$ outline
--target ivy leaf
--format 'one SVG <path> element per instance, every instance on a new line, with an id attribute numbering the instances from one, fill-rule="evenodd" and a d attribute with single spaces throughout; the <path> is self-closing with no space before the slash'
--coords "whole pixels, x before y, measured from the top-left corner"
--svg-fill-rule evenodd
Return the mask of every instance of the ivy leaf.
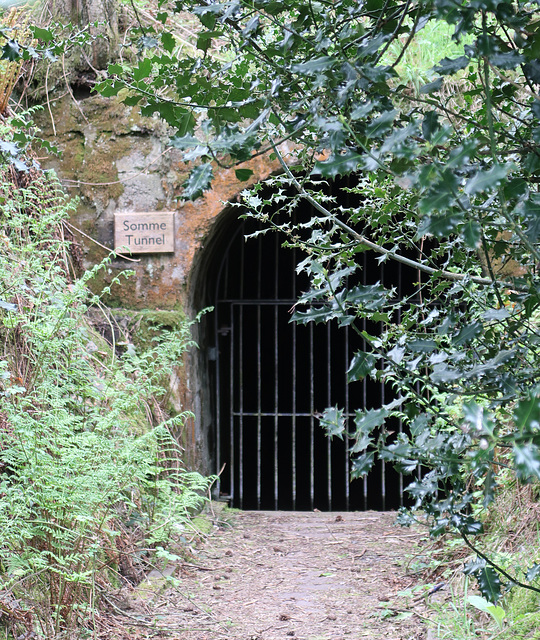
<path id="1" fill-rule="evenodd" d="M 133 77 L 135 81 L 139 81 L 147 77 L 151 74 L 152 66 L 152 62 L 150 58 L 145 58 L 140 60 L 138 66 L 133 69 Z"/>
<path id="2" fill-rule="evenodd" d="M 52 31 L 42 28 L 36 26 L 32 26 L 31 29 L 33 33 L 35 38 L 43 41 L 44 42 L 51 42 L 54 38 Z"/>
<path id="3" fill-rule="evenodd" d="M 243 181 L 244 182 L 250 179 L 253 174 L 253 170 L 249 169 L 236 169 L 235 172 L 236 177 L 239 181 Z"/>
<path id="4" fill-rule="evenodd" d="M 352 382 L 364 379 L 375 368 L 376 359 L 373 354 L 360 351 L 358 351 L 353 357 L 349 368 L 347 372 L 347 378 L 348 382 Z"/>
<path id="5" fill-rule="evenodd" d="M 172 53 L 176 45 L 176 41 L 173 35 L 169 32 L 163 32 L 161 35 L 161 41 L 164 48 L 167 52 Z"/>
<path id="6" fill-rule="evenodd" d="M 191 172 L 187 181 L 183 184 L 184 190 L 183 194 L 185 199 L 194 200 L 200 197 L 205 190 L 209 189 L 213 176 L 213 169 L 211 163 L 206 163 L 198 166 Z"/>
<path id="7" fill-rule="evenodd" d="M 335 436 L 343 440 L 343 434 L 345 430 L 345 419 L 343 415 L 343 410 L 336 407 L 326 408 L 320 420 L 320 424 L 325 430 L 327 436 L 331 438 Z"/>

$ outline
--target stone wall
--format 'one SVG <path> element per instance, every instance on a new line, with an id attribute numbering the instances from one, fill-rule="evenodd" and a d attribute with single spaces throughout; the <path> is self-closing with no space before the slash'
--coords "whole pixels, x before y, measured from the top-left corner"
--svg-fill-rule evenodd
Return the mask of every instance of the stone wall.
<path id="1" fill-rule="evenodd" d="M 167 146 L 168 136 L 163 123 L 157 119 L 142 118 L 136 108 L 127 107 L 117 100 L 91 95 L 77 102 L 68 94 L 51 101 L 51 112 L 46 108 L 38 114 L 37 123 L 41 128 L 43 137 L 50 139 L 62 153 L 61 157 L 40 159 L 44 168 L 54 168 L 69 193 L 80 201 L 71 219 L 75 237 L 81 242 L 83 267 L 90 268 L 107 257 L 114 246 L 114 213 L 126 212 L 174 211 L 176 233 L 174 253 L 137 255 L 132 261 L 117 257 L 98 273 L 90 285 L 98 292 L 110 286 L 110 293 L 105 300 L 123 324 L 133 310 L 140 310 L 145 317 L 151 311 L 170 310 L 193 318 L 205 301 L 198 291 L 205 288 L 204 247 L 212 244 L 212 235 L 228 206 L 249 183 L 238 183 L 233 170 L 216 169 L 213 189 L 195 202 L 181 201 L 182 185 L 188 174 L 188 167 L 181 161 L 179 152 Z M 181 433 L 188 463 L 206 472 L 212 471 L 208 445 L 211 416 L 205 402 L 204 343 L 200 350 L 186 358 L 183 372 L 171 382 L 173 408 L 194 410 L 196 417 Z M 251 182 L 263 180 L 279 168 L 266 157 L 258 157 L 248 166 L 255 172 Z M 127 268 L 135 273 L 119 286 L 112 282 Z"/>
<path id="2" fill-rule="evenodd" d="M 108 302 L 113 306 L 137 309 L 151 308 L 180 309 L 185 307 L 188 282 L 195 255 L 202 246 L 218 216 L 246 185 L 237 181 L 234 170 L 216 169 L 213 189 L 195 202 L 181 201 L 182 185 L 188 174 L 188 167 L 181 161 L 179 152 L 167 147 L 168 136 L 162 122 L 156 119 L 142 118 L 136 108 L 127 107 L 116 100 L 93 95 L 76 103 L 68 94 L 51 103 L 54 131 L 47 108 L 38 115 L 37 122 L 46 136 L 63 152 L 61 157 L 41 160 L 44 168 L 54 168 L 70 194 L 81 199 L 71 223 L 82 233 L 74 232 L 82 244 L 84 265 L 87 269 L 105 258 L 114 247 L 114 213 L 126 212 L 175 211 L 176 247 L 174 254 L 151 254 L 135 256 L 135 262 L 117 258 L 101 273 L 93 286 L 100 290 L 125 269 L 133 270 L 136 274 L 120 287 L 113 286 Z M 278 166 L 261 156 L 248 165 L 255 172 L 251 182 L 267 178 Z"/>

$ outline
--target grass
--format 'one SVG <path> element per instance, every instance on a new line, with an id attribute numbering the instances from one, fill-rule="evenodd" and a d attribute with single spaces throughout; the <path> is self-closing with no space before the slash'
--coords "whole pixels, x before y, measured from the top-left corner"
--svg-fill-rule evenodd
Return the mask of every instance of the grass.
<path id="1" fill-rule="evenodd" d="M 432 70 L 444 57 L 453 58 L 462 55 L 464 42 L 458 43 L 453 40 L 454 27 L 440 21 L 430 21 L 415 35 L 396 68 L 402 82 L 411 86 L 417 95 L 421 86 L 433 80 L 438 75 Z M 385 64 L 392 64 L 401 53 L 407 38 L 403 35 L 402 38 L 394 41 L 390 46 L 384 58 Z"/>

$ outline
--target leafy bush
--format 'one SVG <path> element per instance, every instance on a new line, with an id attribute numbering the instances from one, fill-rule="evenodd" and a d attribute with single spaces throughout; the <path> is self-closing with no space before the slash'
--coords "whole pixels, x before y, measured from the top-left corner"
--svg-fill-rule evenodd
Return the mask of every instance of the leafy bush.
<path id="1" fill-rule="evenodd" d="M 297 267 L 309 275 L 312 287 L 298 300 L 296 322 L 335 322 L 352 327 L 365 340 L 365 349 L 355 354 L 348 370 L 351 384 L 369 378 L 392 385 L 399 400 L 389 406 L 359 410 L 348 424 L 340 407 L 330 407 L 322 419 L 329 435 L 351 440 L 353 477 L 365 476 L 378 456 L 415 476 L 407 489 L 434 535 L 454 530 L 468 543 L 483 530 L 481 511 L 490 505 L 508 467 L 521 483 L 540 480 L 540 370 L 538 320 L 540 304 L 540 196 L 538 190 L 540 167 L 539 28 L 536 9 L 528 2 L 478 0 L 473 3 L 334 0 L 280 2 L 273 0 L 190 0 L 172 3 L 162 0 L 158 17 L 163 26 L 139 30 L 140 56 L 135 64 L 114 64 L 98 89 L 106 96 L 120 95 L 127 105 L 139 104 L 145 115 L 160 114 L 176 133 L 171 142 L 194 168 L 184 190 L 184 198 L 197 198 L 211 185 L 215 165 L 234 167 L 239 180 L 249 180 L 253 170 L 241 164 L 267 151 L 282 164 L 282 172 L 264 193 L 261 186 L 245 196 L 245 206 L 266 226 L 286 234 L 288 244 L 304 249 L 307 258 Z M 398 261 L 417 271 L 418 288 L 413 294 L 399 298 L 393 288 L 380 283 L 367 287 L 353 285 L 367 251 L 375 252 L 381 262 Z M 411 91 L 409 52 L 422 47 L 423 33 L 451 32 L 452 50 L 435 64 L 430 81 Z M 480 551 L 478 561 L 467 569 L 478 577 L 484 596 L 494 604 L 503 586 L 519 579 L 492 567 L 489 556 Z M 200 20 L 194 51 L 177 58 L 175 36 L 170 27 L 179 11 L 189 11 Z M 351 175 L 360 179 L 355 206 L 344 207 L 325 195 L 324 182 Z M 295 227 L 287 214 L 307 200 L 316 211 L 311 220 Z M 383 327 L 379 336 L 368 330 L 370 321 Z M 397 437 L 394 432 L 397 419 L 406 429 Z M 416 515 L 403 512 L 402 522 L 411 522 Z"/>
<path id="2" fill-rule="evenodd" d="M 20 173 L 3 166 L 1 183 L 0 330 L 3 351 L 0 372 L 0 601 L 7 620 L 51 638 L 90 625 L 97 602 L 111 579 L 123 573 L 133 581 L 139 576 L 127 568 L 139 565 L 154 547 L 180 539 L 191 514 L 200 509 L 210 480 L 183 470 L 180 448 L 170 431 L 185 419 L 184 413 L 169 419 L 160 405 L 164 381 L 191 342 L 187 323 L 175 332 L 164 332 L 144 354 L 130 349 L 120 359 L 92 329 L 85 316 L 88 306 L 101 304 L 85 287 L 93 271 L 78 279 L 70 276 L 69 247 L 62 222 L 72 206 L 52 177 L 34 170 Z"/>

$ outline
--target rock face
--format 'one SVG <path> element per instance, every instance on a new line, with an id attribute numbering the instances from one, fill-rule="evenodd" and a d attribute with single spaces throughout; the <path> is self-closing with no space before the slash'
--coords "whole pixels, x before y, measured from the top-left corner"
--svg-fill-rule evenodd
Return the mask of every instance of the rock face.
<path id="1" fill-rule="evenodd" d="M 38 114 L 37 123 L 41 128 L 43 137 L 51 140 L 61 151 L 62 156 L 42 159 L 42 167 L 55 169 L 62 183 L 71 195 L 79 199 L 79 204 L 71 219 L 75 236 L 81 244 L 83 268 L 88 269 L 106 260 L 114 246 L 114 213 L 172 211 L 175 218 L 175 253 L 150 253 L 133 256 L 135 261 L 116 257 L 107 262 L 89 284 L 97 292 L 109 289 L 105 301 L 110 307 L 117 308 L 120 319 L 125 309 L 146 311 L 165 310 L 192 317 L 206 304 L 200 292 L 205 290 L 205 252 L 212 251 L 212 236 L 220 226 L 219 221 L 231 213 L 227 203 L 233 202 L 246 185 L 237 181 L 234 170 L 215 169 L 214 189 L 195 202 L 181 201 L 182 187 L 190 169 L 181 161 L 179 153 L 167 146 L 168 136 L 162 122 L 157 119 L 142 118 L 136 108 L 125 107 L 119 100 L 93 95 L 77 102 L 68 94 L 51 101 L 52 120 L 47 108 Z M 213 471 L 210 447 L 212 426 L 208 411 L 208 388 L 204 360 L 204 335 L 200 334 L 198 355 L 188 354 L 182 373 L 171 383 L 172 403 L 176 410 L 193 410 L 196 417 L 186 425 L 179 437 L 186 451 L 186 463 L 206 473 Z M 259 157 L 248 166 L 254 171 L 252 182 L 263 180 L 279 167 L 267 158 Z M 127 270 L 134 272 L 127 279 L 120 275 Z"/>

